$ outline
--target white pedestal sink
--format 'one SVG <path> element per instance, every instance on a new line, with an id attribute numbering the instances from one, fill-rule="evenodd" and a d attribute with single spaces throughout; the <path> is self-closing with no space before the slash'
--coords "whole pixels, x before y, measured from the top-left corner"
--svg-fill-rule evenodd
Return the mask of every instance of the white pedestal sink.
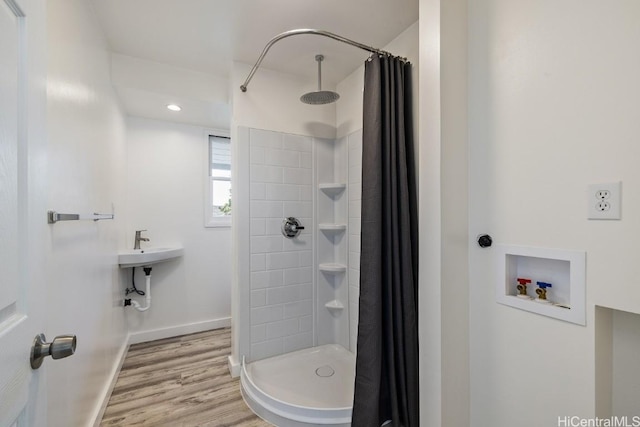
<path id="1" fill-rule="evenodd" d="M 119 253 L 118 260 L 120 268 L 127 268 L 144 266 L 148 266 L 182 256 L 183 254 L 183 247 L 152 247 L 150 248 L 125 250 Z"/>

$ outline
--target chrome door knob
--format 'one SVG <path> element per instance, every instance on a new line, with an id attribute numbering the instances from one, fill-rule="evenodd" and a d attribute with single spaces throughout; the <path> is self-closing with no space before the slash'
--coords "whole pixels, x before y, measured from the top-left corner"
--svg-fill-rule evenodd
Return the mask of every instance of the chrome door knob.
<path id="1" fill-rule="evenodd" d="M 48 343 L 47 344 L 45 334 L 40 334 L 35 337 L 31 351 L 30 361 L 32 369 L 38 369 L 42 364 L 45 357 L 50 356 L 54 359 L 61 359 L 72 355 L 75 353 L 76 345 L 76 335 L 63 335 L 55 337 L 52 342 Z"/>

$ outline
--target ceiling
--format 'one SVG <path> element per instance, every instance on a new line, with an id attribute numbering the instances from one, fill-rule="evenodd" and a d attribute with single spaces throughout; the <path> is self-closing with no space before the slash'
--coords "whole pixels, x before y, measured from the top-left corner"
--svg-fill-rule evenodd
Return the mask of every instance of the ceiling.
<path id="1" fill-rule="evenodd" d="M 91 0 L 112 52 L 197 71 L 228 79 L 233 60 L 253 64 L 268 41 L 280 32 L 300 28 L 312 28 L 330 31 L 367 45 L 382 48 L 418 19 L 418 0 L 184 0 Z M 281 40 L 272 48 L 261 66 L 311 79 L 316 79 L 317 67 L 314 58 L 317 53 L 324 53 L 323 82 L 328 85 L 338 83 L 359 67 L 369 54 L 365 51 L 322 37 L 311 35 L 302 35 Z"/>

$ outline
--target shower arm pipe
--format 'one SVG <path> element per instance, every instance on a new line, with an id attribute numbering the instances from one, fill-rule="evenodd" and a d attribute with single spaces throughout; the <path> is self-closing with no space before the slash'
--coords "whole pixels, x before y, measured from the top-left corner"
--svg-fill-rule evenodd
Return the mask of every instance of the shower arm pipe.
<path id="1" fill-rule="evenodd" d="M 247 91 L 247 87 L 271 47 L 277 42 L 285 38 L 298 35 L 306 35 L 304 34 L 323 36 L 342 42 L 372 53 L 393 56 L 392 54 L 386 51 L 369 46 L 363 44 L 333 33 L 324 30 L 310 29 L 296 29 L 294 30 L 286 31 L 272 38 L 267 44 L 263 50 L 255 64 L 251 70 L 245 81 L 240 87 L 243 93 Z"/>

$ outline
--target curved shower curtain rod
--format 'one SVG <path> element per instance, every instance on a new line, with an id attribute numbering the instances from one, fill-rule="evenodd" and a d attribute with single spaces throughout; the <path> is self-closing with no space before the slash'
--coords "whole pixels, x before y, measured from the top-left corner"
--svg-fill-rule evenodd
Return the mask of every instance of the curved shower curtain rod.
<path id="1" fill-rule="evenodd" d="M 310 29 L 296 29 L 294 30 L 286 31 L 272 38 L 266 45 L 245 81 L 240 87 L 243 93 L 247 91 L 247 86 L 251 80 L 271 47 L 277 42 L 283 39 L 291 36 L 308 34 L 313 35 L 317 35 L 327 37 L 356 47 L 369 52 L 374 53 L 391 56 L 395 56 L 389 52 L 369 46 L 363 44 L 324 30 Z"/>

